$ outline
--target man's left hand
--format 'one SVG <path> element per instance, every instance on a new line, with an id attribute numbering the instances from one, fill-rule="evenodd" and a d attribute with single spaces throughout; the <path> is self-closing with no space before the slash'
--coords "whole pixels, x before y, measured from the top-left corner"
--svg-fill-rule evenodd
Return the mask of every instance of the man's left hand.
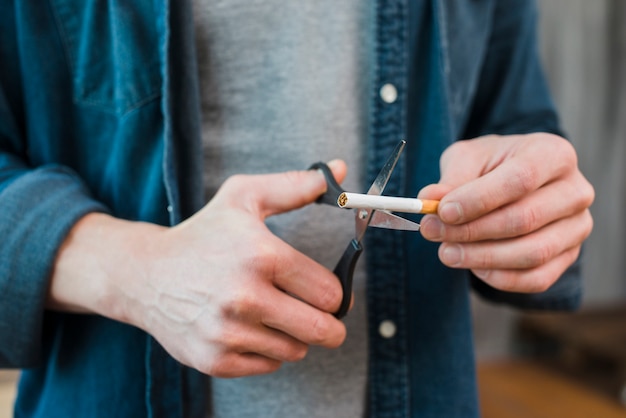
<path id="1" fill-rule="evenodd" d="M 439 183 L 427 186 L 419 192 L 418 198 L 441 199 L 437 215 L 426 215 L 422 220 L 421 232 L 426 239 L 442 243 L 439 249 L 439 259 L 449 267 L 471 269 L 476 276 L 497 289 L 516 292 L 540 292 L 549 288 L 578 257 L 582 243 L 591 233 L 593 223 L 589 208 L 594 198 L 594 189 L 580 171 L 575 150 L 567 140 L 551 134 L 538 133 L 529 135 L 487 136 L 458 142 L 449 147 L 441 157 L 441 178 Z"/>

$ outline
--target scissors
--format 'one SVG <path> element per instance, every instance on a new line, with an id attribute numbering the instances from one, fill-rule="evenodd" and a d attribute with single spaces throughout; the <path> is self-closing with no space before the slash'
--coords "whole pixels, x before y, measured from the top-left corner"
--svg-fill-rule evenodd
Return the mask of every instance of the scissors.
<path id="1" fill-rule="evenodd" d="M 362 241 L 368 226 L 390 229 L 413 231 L 419 231 L 420 225 L 409 220 L 393 214 L 389 211 L 370 208 L 355 209 L 355 237 L 351 240 L 336 266 L 334 272 L 342 285 L 343 297 L 339 309 L 334 315 L 338 318 L 344 317 L 349 310 L 352 293 L 352 285 L 354 269 L 359 257 L 363 251 Z M 327 183 L 327 191 L 317 199 L 317 203 L 326 204 L 336 207 L 342 207 L 340 197 L 346 193 L 337 182 L 328 166 L 324 163 L 319 162 L 312 165 L 309 169 L 317 169 L 323 172 Z M 403 139 L 395 148 L 385 163 L 380 172 L 368 190 L 367 195 L 380 196 L 384 189 L 406 144 Z"/>

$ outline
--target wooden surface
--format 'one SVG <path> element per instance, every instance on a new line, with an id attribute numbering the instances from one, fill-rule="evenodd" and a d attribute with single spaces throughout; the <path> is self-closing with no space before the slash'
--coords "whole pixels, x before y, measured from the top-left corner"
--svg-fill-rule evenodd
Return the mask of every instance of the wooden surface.
<path id="1" fill-rule="evenodd" d="M 0 370 L 0 418 L 12 418 L 13 404 L 15 397 L 15 383 L 17 379 L 18 373 L 14 371 L 8 371 Z"/>
<path id="2" fill-rule="evenodd" d="M 481 408 L 483 418 L 553 418 L 557 417 L 578 418 L 626 418 L 626 409 L 615 401 L 588 388 L 567 379 L 536 364 L 522 361 L 506 362 L 484 363 L 478 366 L 478 376 Z"/>
<path id="3" fill-rule="evenodd" d="M 578 350 L 592 352 L 618 364 L 626 365 L 626 303 L 621 303 L 592 308 L 586 308 L 574 313 L 560 314 L 556 313 L 530 314 L 523 316 L 519 326 L 521 331 L 547 337 Z"/>
<path id="4" fill-rule="evenodd" d="M 574 313 L 567 314 L 549 313 L 523 315 L 518 325 L 518 345 L 526 350 L 526 356 L 542 361 L 616 399 L 626 401 L 626 303 L 590 308 L 586 308 Z"/>

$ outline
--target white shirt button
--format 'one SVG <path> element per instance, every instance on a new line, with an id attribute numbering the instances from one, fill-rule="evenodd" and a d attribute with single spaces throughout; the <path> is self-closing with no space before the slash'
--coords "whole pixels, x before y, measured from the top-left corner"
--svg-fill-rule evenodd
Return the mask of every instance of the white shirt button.
<path id="1" fill-rule="evenodd" d="M 391 338 L 395 336 L 397 329 L 397 328 L 394 322 L 390 320 L 385 320 L 380 323 L 379 328 L 379 334 L 384 338 Z"/>
<path id="2" fill-rule="evenodd" d="M 389 104 L 393 103 L 397 100 L 398 94 L 396 87 L 392 84 L 388 83 L 382 86 L 379 92 L 381 98 L 384 102 Z"/>
<path id="3" fill-rule="evenodd" d="M 167 206 L 167 211 L 171 213 L 173 211 L 173 207 L 170 205 Z"/>

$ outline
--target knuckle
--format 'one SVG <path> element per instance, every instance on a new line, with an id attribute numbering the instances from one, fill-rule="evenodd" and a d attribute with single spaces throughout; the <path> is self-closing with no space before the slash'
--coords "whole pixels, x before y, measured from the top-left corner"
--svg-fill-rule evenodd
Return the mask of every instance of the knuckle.
<path id="1" fill-rule="evenodd" d="M 591 206 L 595 198 L 595 191 L 593 187 L 587 180 L 583 179 L 583 184 L 579 187 L 574 188 L 577 198 L 578 205 L 581 209 L 585 209 Z"/>
<path id="2" fill-rule="evenodd" d="M 339 307 L 341 303 L 343 296 L 343 291 L 339 283 L 336 279 L 332 279 L 320 285 L 319 307 L 323 310 L 327 312 L 332 312 L 336 311 Z"/>
<path id="3" fill-rule="evenodd" d="M 540 133 L 536 134 L 532 134 L 536 144 L 538 152 L 546 153 L 552 157 L 553 157 L 553 165 L 557 171 L 563 173 L 571 170 L 577 167 L 578 163 L 577 153 L 572 143 L 563 137 L 554 134 L 546 133 Z"/>
<path id="4" fill-rule="evenodd" d="M 481 239 L 481 226 L 475 222 L 471 222 L 464 225 L 460 227 L 460 237 L 461 241 L 468 242 L 472 242 L 477 241 Z"/>
<path id="5" fill-rule="evenodd" d="M 209 376 L 221 378 L 229 378 L 236 377 L 240 374 L 236 372 L 236 366 L 235 361 L 232 356 L 225 356 L 214 363 L 210 373 L 207 373 Z"/>
<path id="6" fill-rule="evenodd" d="M 310 173 L 306 172 L 291 170 L 292 171 L 287 171 L 282 173 L 282 175 L 286 183 L 287 184 L 291 186 L 297 186 L 301 184 L 305 175 L 309 174 Z"/>
<path id="7" fill-rule="evenodd" d="M 578 162 L 577 154 L 573 144 L 569 141 L 561 137 L 554 135 L 549 135 L 554 139 L 553 143 L 555 144 L 554 154 L 559 156 L 564 165 L 571 167 L 577 166 Z"/>
<path id="8" fill-rule="evenodd" d="M 312 344 L 319 345 L 323 345 L 327 341 L 330 327 L 327 321 L 320 317 L 317 317 L 312 323 L 310 329 L 310 340 Z"/>
<path id="9" fill-rule="evenodd" d="M 269 273 L 273 273 L 276 269 L 277 263 L 280 258 L 276 249 L 271 243 L 266 240 L 259 240 L 256 244 L 249 247 L 244 255 L 245 259 L 244 263 L 253 271 L 259 272 L 264 276 Z"/>
<path id="10" fill-rule="evenodd" d="M 326 315 L 319 315 L 312 323 L 310 328 L 309 339 L 311 344 L 323 346 L 329 348 L 335 348 L 340 346 L 345 339 L 346 333 L 345 326 L 335 326 L 336 323 L 341 324 L 340 322 Z"/>
<path id="11" fill-rule="evenodd" d="M 304 359 L 308 353 L 308 346 L 304 344 L 299 344 L 296 346 L 292 347 L 285 353 L 284 357 L 285 361 L 292 362 L 296 362 L 300 361 Z"/>
<path id="12" fill-rule="evenodd" d="M 453 159 L 457 156 L 464 156 L 474 151 L 474 147 L 472 146 L 470 141 L 465 140 L 461 140 L 453 143 L 445 149 L 441 156 L 442 163 Z"/>
<path id="13" fill-rule="evenodd" d="M 552 286 L 553 282 L 552 280 L 548 280 L 544 275 L 535 274 L 531 274 L 527 279 L 527 286 L 524 290 L 528 293 L 542 293 L 548 290 Z"/>
<path id="14" fill-rule="evenodd" d="M 464 252 L 467 263 L 481 269 L 489 269 L 493 268 L 494 264 L 494 258 L 493 247 L 490 245 L 483 247 L 478 247 L 475 251 L 471 247 L 467 248 Z"/>
<path id="15" fill-rule="evenodd" d="M 245 339 L 242 334 L 237 332 L 232 331 L 230 332 L 222 332 L 219 338 L 220 344 L 229 352 L 238 352 L 245 351 Z"/>
<path id="16" fill-rule="evenodd" d="M 534 208 L 521 208 L 519 212 L 510 214 L 508 220 L 506 227 L 506 232 L 508 236 L 516 236 L 525 235 L 535 230 L 537 225 L 538 215 Z"/>
<path id="17" fill-rule="evenodd" d="M 258 370 L 256 374 L 262 374 L 273 373 L 277 371 L 281 368 L 282 364 L 282 362 L 268 359 L 268 361 L 264 365 L 263 369 L 259 370 Z"/>
<path id="18" fill-rule="evenodd" d="M 515 194 L 519 194 L 524 195 L 533 191 L 537 188 L 538 176 L 537 170 L 533 167 L 529 165 L 523 165 L 518 168 L 516 173 L 510 178 L 508 182 L 508 186 Z"/>
<path id="19" fill-rule="evenodd" d="M 241 318 L 248 317 L 253 313 L 258 311 L 259 305 L 261 303 L 261 299 L 257 295 L 246 289 L 239 289 L 229 301 L 224 304 L 222 311 L 223 316 L 227 318 Z M 229 333 L 222 332 L 222 337 L 233 339 L 237 336 Z"/>
<path id="20" fill-rule="evenodd" d="M 528 268 L 535 267 L 543 265 L 549 261 L 552 257 L 552 251 L 549 245 L 545 243 L 541 243 L 532 247 L 532 248 L 528 253 L 525 258 L 524 266 L 522 267 Z"/>
<path id="21" fill-rule="evenodd" d="M 441 239 L 442 241 L 453 242 L 470 242 L 475 240 L 477 230 L 472 222 L 460 225 L 447 225 L 444 229 L 444 234 Z"/>
<path id="22" fill-rule="evenodd" d="M 593 229 L 594 223 L 594 221 L 590 211 L 588 209 L 584 211 L 582 225 L 584 225 L 584 227 L 583 240 L 587 238 L 591 233 Z"/>

